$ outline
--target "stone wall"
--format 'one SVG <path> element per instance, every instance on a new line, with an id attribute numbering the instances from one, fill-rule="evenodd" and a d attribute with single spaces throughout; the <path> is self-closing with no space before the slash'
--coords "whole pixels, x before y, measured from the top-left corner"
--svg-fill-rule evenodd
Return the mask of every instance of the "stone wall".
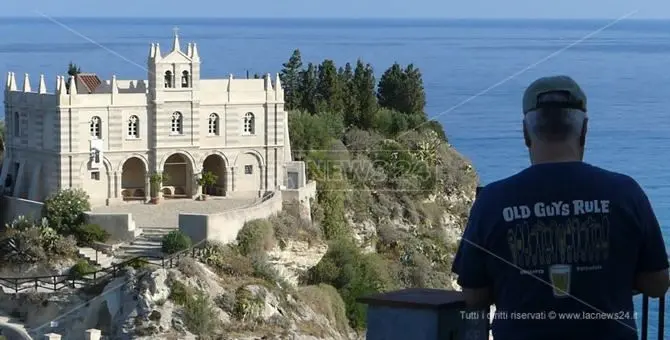
<path id="1" fill-rule="evenodd" d="M 98 213 L 86 212 L 86 222 L 89 224 L 96 224 L 109 233 L 110 235 L 109 241 L 130 241 L 140 234 L 140 230 L 136 226 L 131 214 L 127 213 Z"/>
<path id="2" fill-rule="evenodd" d="M 189 236 L 195 244 L 204 240 L 215 241 L 226 243 L 233 242 L 236 238 L 238 233 L 247 221 L 267 218 L 281 211 L 283 202 L 281 192 L 273 192 L 271 197 L 260 203 L 254 206 L 227 211 L 219 214 L 197 214 L 179 213 L 179 230 Z"/>
<path id="3" fill-rule="evenodd" d="M 107 213 L 103 214 L 87 212 L 86 215 L 87 223 L 97 224 L 111 235 L 110 240 L 128 241 L 133 239 L 139 233 L 132 218 L 131 214 L 116 213 Z M 0 199 L 0 220 L 3 226 L 11 222 L 19 216 L 23 216 L 37 220 L 42 218 L 43 203 L 15 197 L 2 196 Z"/>
<path id="4" fill-rule="evenodd" d="M 41 219 L 42 213 L 43 203 L 14 197 L 2 196 L 0 199 L 0 217 L 2 222 L 2 226 L 12 221 L 19 216 L 23 216 L 35 219 Z"/>

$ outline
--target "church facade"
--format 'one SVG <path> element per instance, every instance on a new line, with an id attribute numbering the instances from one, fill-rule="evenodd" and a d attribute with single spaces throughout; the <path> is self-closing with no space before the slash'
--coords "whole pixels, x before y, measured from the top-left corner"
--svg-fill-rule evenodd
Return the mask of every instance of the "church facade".
<path id="1" fill-rule="evenodd" d="M 58 75 L 54 94 L 47 91 L 44 76 L 40 76 L 38 88 L 33 91 L 28 74 L 20 87 L 13 72 L 8 74 L 5 92 L 6 146 L 5 158 L 0 175 L 0 185 L 6 195 L 40 201 L 62 188 L 83 188 L 89 195 L 92 205 L 114 204 L 130 200 L 149 200 L 151 175 L 161 174 L 165 179 L 160 186 L 161 196 L 171 198 L 195 198 L 203 194 L 231 197 L 259 197 L 265 192 L 278 190 L 282 188 L 297 189 L 305 185 L 305 163 L 292 161 L 288 129 L 288 117 L 284 107 L 284 95 L 279 77 L 267 75 L 262 79 L 201 79 L 200 72 L 201 63 L 197 45 L 190 42 L 184 52 L 180 45 L 179 36 L 175 33 L 172 51 L 162 54 L 158 43 L 151 43 L 147 66 L 148 80 L 99 79 L 96 74 L 80 74 L 68 79 Z M 218 176 L 216 185 L 204 189 L 196 182 L 205 170 Z"/>

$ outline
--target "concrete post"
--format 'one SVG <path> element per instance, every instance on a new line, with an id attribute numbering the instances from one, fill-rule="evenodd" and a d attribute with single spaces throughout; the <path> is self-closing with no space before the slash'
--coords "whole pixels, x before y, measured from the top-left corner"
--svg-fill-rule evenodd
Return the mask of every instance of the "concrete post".
<path id="1" fill-rule="evenodd" d="M 85 339 L 88 340 L 100 340 L 101 338 L 101 331 L 97 329 L 87 329 L 86 332 Z"/>
<path id="2" fill-rule="evenodd" d="M 44 340 L 61 340 L 61 335 L 53 333 L 49 333 L 44 335 Z"/>

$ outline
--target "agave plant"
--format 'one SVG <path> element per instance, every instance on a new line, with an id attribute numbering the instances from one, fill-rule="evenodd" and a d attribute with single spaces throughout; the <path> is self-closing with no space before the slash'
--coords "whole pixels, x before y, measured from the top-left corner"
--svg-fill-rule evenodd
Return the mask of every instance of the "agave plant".
<path id="1" fill-rule="evenodd" d="M 26 217 L 22 215 L 21 215 L 16 218 L 10 223 L 5 225 L 7 229 L 9 229 L 19 231 L 23 231 L 34 227 L 34 223 Z"/>

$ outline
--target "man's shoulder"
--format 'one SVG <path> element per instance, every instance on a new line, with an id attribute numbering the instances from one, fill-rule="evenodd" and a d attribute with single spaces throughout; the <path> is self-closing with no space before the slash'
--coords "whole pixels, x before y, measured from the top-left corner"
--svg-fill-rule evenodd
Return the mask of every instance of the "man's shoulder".
<path id="1" fill-rule="evenodd" d="M 600 181 L 607 184 L 616 185 L 621 189 L 628 190 L 642 190 L 640 185 L 634 178 L 629 175 L 585 163 L 586 167 L 585 166 L 586 172 L 590 172 L 593 177 L 590 177 L 591 180 Z"/>

